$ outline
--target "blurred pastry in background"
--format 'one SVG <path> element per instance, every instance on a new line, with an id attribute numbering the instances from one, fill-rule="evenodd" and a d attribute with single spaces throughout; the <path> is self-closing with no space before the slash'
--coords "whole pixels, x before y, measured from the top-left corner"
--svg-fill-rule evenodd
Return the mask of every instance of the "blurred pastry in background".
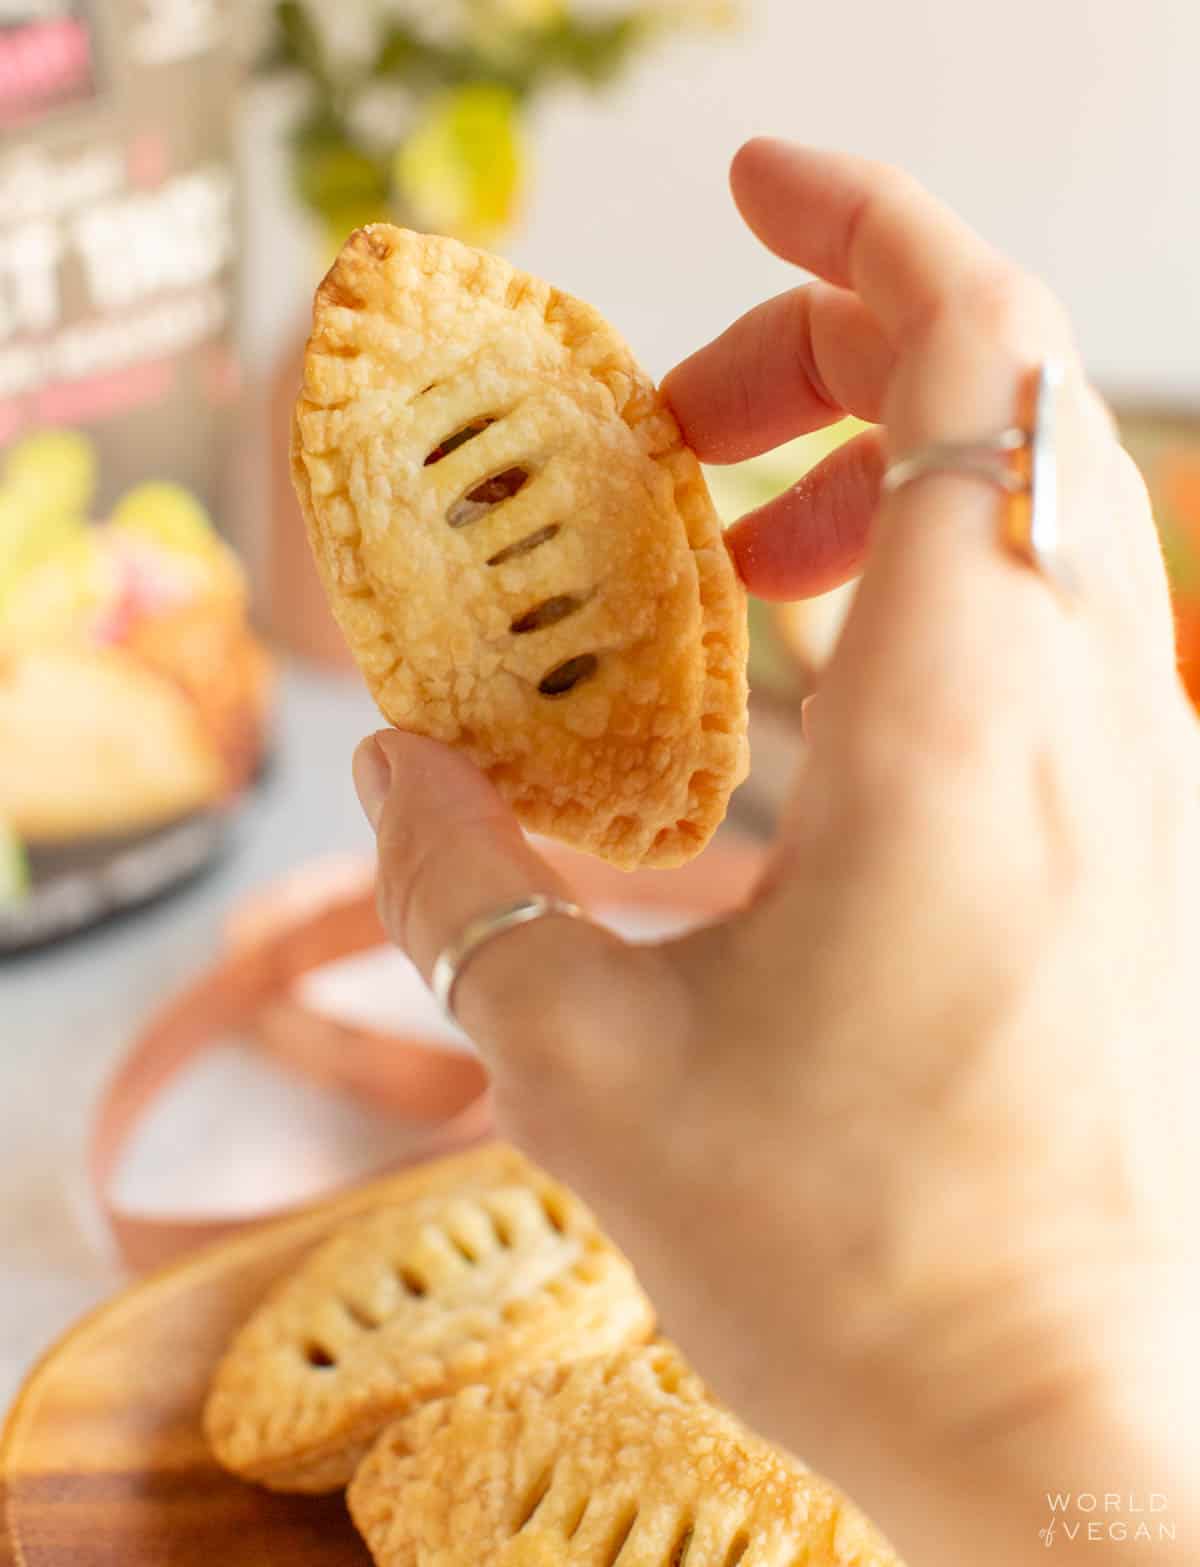
<path id="1" fill-rule="evenodd" d="M 227 801 L 250 779 L 262 758 L 271 686 L 270 661 L 247 624 L 247 586 L 240 566 L 193 495 L 175 484 L 152 482 L 133 487 L 101 522 L 90 520 L 97 468 L 92 443 L 74 431 L 42 432 L 12 447 L 0 472 L 0 757 L 0 816 L 10 837 L 32 847 L 149 829 Z"/>
<path id="2" fill-rule="evenodd" d="M 19 657 L 0 657 L 0 753 L 6 760 L 0 771 L 0 815 L 26 844 L 47 844 L 94 836 L 116 835 L 184 815 L 218 799 L 224 790 L 224 768 L 195 711 L 169 681 L 120 652 L 69 646 L 39 649 Z"/>

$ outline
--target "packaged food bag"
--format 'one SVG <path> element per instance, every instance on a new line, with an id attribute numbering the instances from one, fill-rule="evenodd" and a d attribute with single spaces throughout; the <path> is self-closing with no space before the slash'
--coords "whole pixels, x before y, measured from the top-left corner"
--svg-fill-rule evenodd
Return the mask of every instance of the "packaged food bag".
<path id="1" fill-rule="evenodd" d="M 238 81 L 233 42 L 234 0 L 0 0 L 0 845 L 0 947 L 42 939 L 153 893 L 203 864 L 221 840 L 229 806 L 260 763 L 269 683 L 267 660 L 247 626 L 247 594 L 241 566 L 220 536 L 237 410 L 234 310 L 238 233 L 232 130 Z"/>

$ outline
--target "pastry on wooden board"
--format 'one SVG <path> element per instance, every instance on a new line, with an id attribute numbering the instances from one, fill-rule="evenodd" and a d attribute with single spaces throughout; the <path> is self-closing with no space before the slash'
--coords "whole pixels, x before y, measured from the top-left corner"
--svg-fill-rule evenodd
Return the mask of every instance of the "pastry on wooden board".
<path id="1" fill-rule="evenodd" d="M 653 1567 L 901 1567 L 893 1552 L 861 1514 L 829 1483 L 759 1439 L 714 1402 L 671 1345 L 661 1342 L 604 1359 L 554 1367 L 498 1388 L 474 1387 L 388 1430 L 359 1470 L 348 1495 L 352 1514 L 380 1567 Z"/>
<path id="2" fill-rule="evenodd" d="M 397 1417 L 473 1383 L 493 1383 L 518 1377 L 548 1362 L 604 1354 L 649 1338 L 654 1315 L 630 1268 L 578 1199 L 511 1149 L 499 1146 L 430 1167 L 428 1182 L 415 1190 L 409 1173 L 403 1202 L 380 1208 L 345 1226 L 275 1290 L 235 1338 L 215 1377 L 204 1417 L 214 1454 L 229 1470 L 275 1489 L 319 1492 L 342 1488 L 383 1427 Z"/>

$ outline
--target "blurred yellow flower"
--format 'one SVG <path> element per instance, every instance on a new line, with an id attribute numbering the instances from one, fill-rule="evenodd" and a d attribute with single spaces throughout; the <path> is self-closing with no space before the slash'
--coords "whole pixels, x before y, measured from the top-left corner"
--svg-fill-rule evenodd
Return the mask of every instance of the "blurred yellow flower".
<path id="1" fill-rule="evenodd" d="M 562 18 L 566 12 L 566 0 L 483 0 L 482 9 L 490 20 L 516 27 L 533 29 L 547 27 Z"/>
<path id="2" fill-rule="evenodd" d="M 94 447 L 87 437 L 74 430 L 46 429 L 25 438 L 12 447 L 3 463 L 2 482 L 6 493 L 19 493 L 28 508 L 43 513 L 84 513 L 91 504 L 96 489 L 97 461 Z"/>
<path id="3" fill-rule="evenodd" d="M 171 551 L 207 557 L 216 552 L 217 542 L 210 516 L 197 497 L 181 485 L 165 481 L 146 481 L 126 492 L 112 512 L 110 522 L 121 532 L 145 539 Z"/>
<path id="4" fill-rule="evenodd" d="M 13 585 L 44 559 L 85 531 L 84 515 L 93 498 L 96 484 L 96 457 L 91 443 L 78 432 L 49 429 L 25 438 L 11 448 L 0 470 L 0 622 L 7 619 L 6 597 Z"/>
<path id="5" fill-rule="evenodd" d="M 721 30 L 732 30 L 740 26 L 745 19 L 743 0 L 652 0 L 647 11 L 653 19 L 672 28 L 683 26 L 698 26 Z"/>
<path id="6" fill-rule="evenodd" d="M 567 0 L 471 0 L 468 9 L 468 37 L 471 44 L 490 65 L 502 71 L 520 61 L 530 42 L 565 20 L 568 14 Z"/>
<path id="7" fill-rule="evenodd" d="M 434 97 L 396 155 L 394 175 L 400 199 L 415 225 L 478 244 L 488 244 L 512 223 L 520 198 L 525 160 L 517 100 L 507 88 L 481 83 L 451 90 Z"/>
<path id="8" fill-rule="evenodd" d="M 79 635 L 103 610 L 119 599 L 120 574 L 117 562 L 91 529 L 81 529 L 10 583 L 4 597 L 0 629 L 0 656 L 61 643 Z"/>
<path id="9" fill-rule="evenodd" d="M 274 29 L 261 68 L 303 78 L 308 88 L 307 107 L 292 132 L 295 188 L 304 204 L 319 221 L 333 250 L 349 230 L 389 215 L 486 245 L 496 243 L 516 213 L 525 165 L 523 109 L 557 84 L 574 80 L 596 89 L 616 80 L 638 55 L 677 32 L 730 27 L 744 19 L 748 0 L 386 0 L 339 0 L 338 7 L 321 6 L 320 0 L 273 0 Z"/>

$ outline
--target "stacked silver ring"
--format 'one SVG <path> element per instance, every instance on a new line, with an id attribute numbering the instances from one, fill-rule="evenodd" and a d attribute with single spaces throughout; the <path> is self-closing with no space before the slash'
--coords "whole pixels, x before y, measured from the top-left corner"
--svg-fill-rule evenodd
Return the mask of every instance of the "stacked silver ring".
<path id="1" fill-rule="evenodd" d="M 968 442 L 933 443 L 894 460 L 885 471 L 881 488 L 888 495 L 929 474 L 959 474 L 981 479 L 1012 495 L 1029 495 L 1029 507 L 1021 526 L 1007 530 L 1005 542 L 1025 561 L 1061 589 L 1073 589 L 1074 577 L 1062 554 L 1058 494 L 1057 436 L 1057 401 L 1063 382 L 1063 368 L 1059 360 L 1047 359 L 1039 369 L 1032 428 L 1009 427 L 992 438 Z"/>

